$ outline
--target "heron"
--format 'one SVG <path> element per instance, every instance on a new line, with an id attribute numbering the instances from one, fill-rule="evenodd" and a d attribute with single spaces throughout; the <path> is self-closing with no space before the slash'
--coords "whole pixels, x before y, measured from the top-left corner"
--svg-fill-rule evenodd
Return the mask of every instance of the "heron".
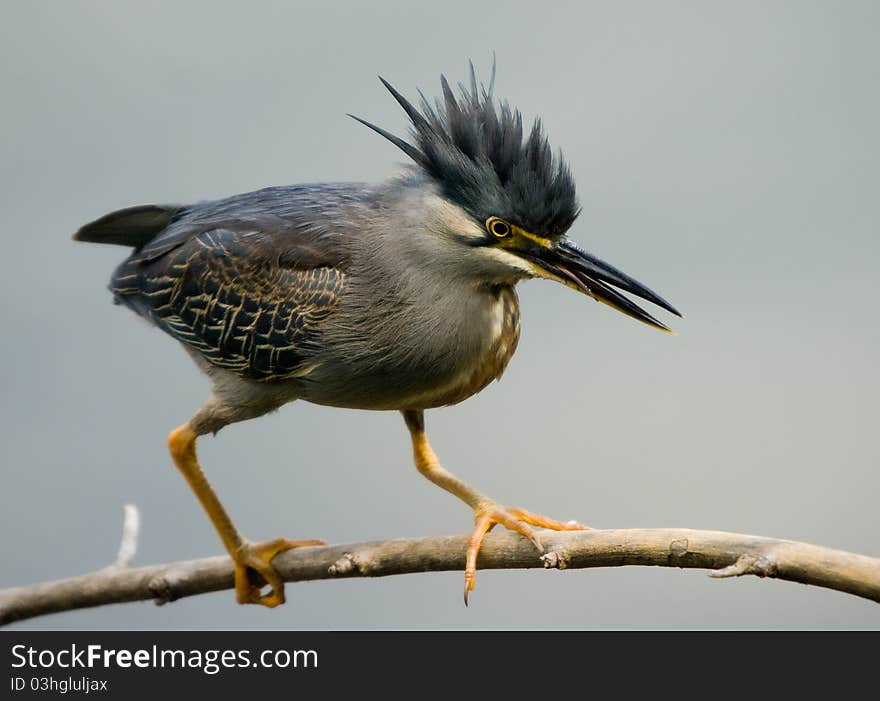
<path id="1" fill-rule="evenodd" d="M 425 428 L 424 411 L 461 402 L 501 377 L 517 347 L 521 327 L 516 283 L 535 278 L 553 280 L 654 328 L 671 333 L 669 327 L 633 302 L 625 292 L 681 317 L 676 308 L 641 283 L 577 245 L 568 234 L 580 211 L 573 175 L 562 154 L 553 152 L 539 118 L 525 130 L 521 111 L 494 97 L 495 65 L 488 86 L 478 82 L 471 62 L 469 83 L 454 88 L 441 76 L 441 95 L 431 102 L 421 91 L 415 105 L 380 75 L 380 80 L 409 118 L 408 140 L 360 117 L 349 115 L 393 144 L 410 159 L 399 171 L 377 183 L 326 183 L 277 186 L 197 204 L 141 205 L 112 212 L 78 229 L 74 240 L 131 247 L 131 254 L 114 270 L 109 287 L 115 299 L 178 341 L 211 381 L 211 395 L 188 421 L 171 431 L 167 440 L 170 456 L 203 507 L 234 564 L 237 602 L 274 607 L 285 601 L 284 583 L 271 560 L 291 548 L 323 545 L 323 540 L 248 540 L 238 530 L 207 478 L 197 458 L 196 439 L 238 422 L 262 416 L 296 400 L 333 407 L 400 412 L 410 435 L 415 466 L 424 477 L 466 503 L 475 521 L 465 550 L 464 603 L 475 586 L 478 554 L 486 534 L 499 524 L 529 539 L 542 552 L 540 529 L 579 530 L 587 527 L 503 505 L 448 471 L 431 447 Z"/>

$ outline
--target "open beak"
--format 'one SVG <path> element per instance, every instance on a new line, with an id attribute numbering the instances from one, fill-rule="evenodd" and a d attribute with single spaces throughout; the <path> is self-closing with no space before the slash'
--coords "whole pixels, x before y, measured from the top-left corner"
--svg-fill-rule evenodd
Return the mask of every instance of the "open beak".
<path id="1" fill-rule="evenodd" d="M 547 272 L 555 279 L 623 313 L 648 325 L 669 333 L 675 332 L 613 288 L 617 288 L 656 305 L 681 318 L 681 313 L 656 293 L 614 267 L 582 250 L 575 243 L 563 238 L 553 246 L 528 253 L 524 257 Z"/>

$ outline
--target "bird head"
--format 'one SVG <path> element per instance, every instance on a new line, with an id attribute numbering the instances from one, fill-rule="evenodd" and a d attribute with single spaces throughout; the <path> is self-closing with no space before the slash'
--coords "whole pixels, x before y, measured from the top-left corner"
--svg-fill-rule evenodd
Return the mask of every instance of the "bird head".
<path id="1" fill-rule="evenodd" d="M 457 257 L 471 269 L 484 272 L 490 279 L 544 278 L 557 281 L 652 327 L 671 333 L 670 329 L 623 294 L 619 289 L 650 302 L 677 316 L 682 316 L 672 305 L 641 283 L 579 247 L 566 235 L 580 212 L 573 177 L 561 155 L 554 155 L 538 119 L 525 136 L 520 112 L 502 100 L 497 108 L 493 96 L 495 69 L 494 62 L 488 88 L 477 84 L 473 63 L 470 67 L 470 87 L 460 84 L 457 97 L 445 77 L 441 76 L 442 97 L 432 103 L 421 93 L 418 109 L 380 75 L 380 79 L 411 120 L 411 143 L 355 115 L 350 116 L 386 138 L 408 155 L 442 198 L 443 219 L 454 224 L 445 228 L 457 245 Z"/>

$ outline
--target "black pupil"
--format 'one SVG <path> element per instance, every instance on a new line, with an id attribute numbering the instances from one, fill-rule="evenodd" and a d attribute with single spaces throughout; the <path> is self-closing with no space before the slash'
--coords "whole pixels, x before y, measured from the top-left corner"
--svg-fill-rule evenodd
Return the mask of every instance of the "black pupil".
<path id="1" fill-rule="evenodd" d="M 509 226 L 503 222 L 495 222 L 492 226 L 493 234 L 500 237 L 506 236 L 509 232 Z"/>

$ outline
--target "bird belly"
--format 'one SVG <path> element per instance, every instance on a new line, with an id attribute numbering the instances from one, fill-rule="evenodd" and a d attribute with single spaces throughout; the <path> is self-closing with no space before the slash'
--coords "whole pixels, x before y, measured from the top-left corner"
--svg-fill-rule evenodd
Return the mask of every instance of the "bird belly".
<path id="1" fill-rule="evenodd" d="M 388 339 L 384 347 L 373 348 L 369 362 L 363 357 L 335 357 L 320 365 L 301 381 L 300 398 L 314 403 L 349 408 L 388 410 L 427 409 L 458 403 L 478 392 L 502 375 L 517 346 L 520 332 L 520 318 L 517 296 L 512 286 L 502 286 L 487 292 L 485 298 L 472 308 L 463 310 L 454 327 L 427 335 L 417 331 L 412 337 Z"/>

